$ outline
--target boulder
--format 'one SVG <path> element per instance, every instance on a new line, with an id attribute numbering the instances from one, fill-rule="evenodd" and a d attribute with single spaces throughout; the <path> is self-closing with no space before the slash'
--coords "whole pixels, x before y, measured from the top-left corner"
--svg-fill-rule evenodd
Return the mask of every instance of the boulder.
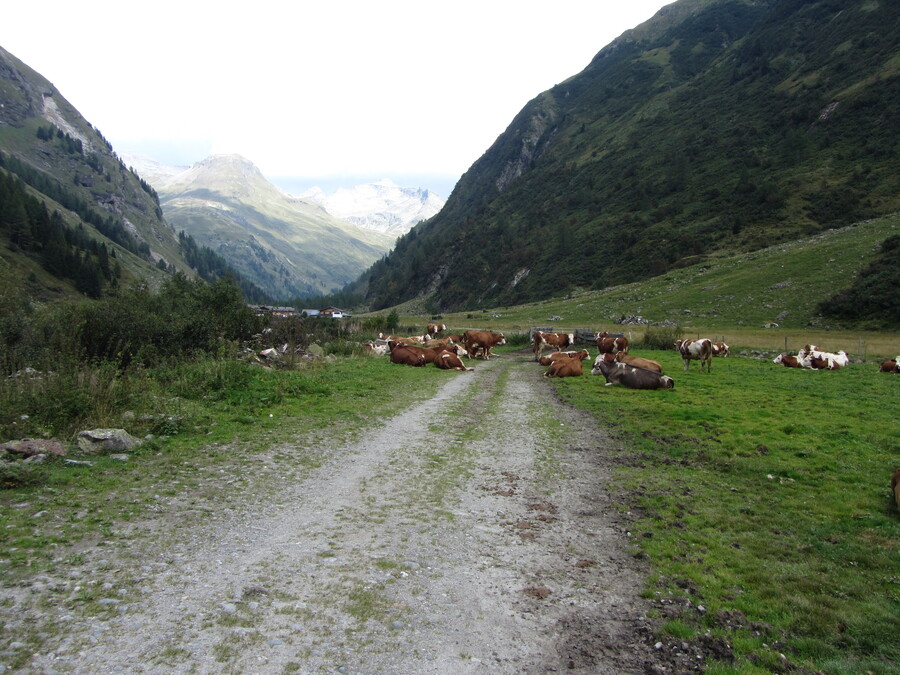
<path id="1" fill-rule="evenodd" d="M 62 456 L 66 454 L 66 450 L 59 441 L 52 439 L 21 439 L 23 440 L 11 441 L 0 444 L 0 449 L 5 450 L 10 453 L 22 455 L 27 458 L 38 455 L 53 455 Z"/>
<path id="2" fill-rule="evenodd" d="M 78 433 L 77 440 L 79 448 L 86 454 L 105 454 L 131 450 L 136 446 L 142 444 L 141 440 L 132 436 L 122 429 L 94 429 Z"/>

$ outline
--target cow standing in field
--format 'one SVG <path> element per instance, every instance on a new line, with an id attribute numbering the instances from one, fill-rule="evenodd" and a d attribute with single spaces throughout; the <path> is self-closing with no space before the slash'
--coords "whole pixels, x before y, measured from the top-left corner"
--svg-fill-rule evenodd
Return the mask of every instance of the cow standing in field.
<path id="1" fill-rule="evenodd" d="M 444 324 L 438 324 L 429 323 L 427 326 L 427 333 L 431 338 L 446 330 L 447 326 Z"/>
<path id="2" fill-rule="evenodd" d="M 657 362 L 649 359 L 640 357 L 632 356 L 620 351 L 615 354 L 615 360 L 636 367 L 663 373 L 662 365 Z"/>
<path id="3" fill-rule="evenodd" d="M 620 351 L 627 353 L 629 346 L 628 340 L 625 336 L 612 337 L 605 331 L 597 334 L 595 342 L 601 354 L 610 353 L 614 354 Z"/>
<path id="4" fill-rule="evenodd" d="M 503 334 L 490 331 L 480 330 L 468 330 L 464 332 L 462 341 L 465 346 L 470 358 L 480 354 L 486 361 L 492 356 L 491 349 L 496 346 L 507 344 Z"/>
<path id="5" fill-rule="evenodd" d="M 894 360 L 890 361 L 886 361 L 882 362 L 879 372 L 896 373 L 900 373 L 900 356 L 897 356 Z"/>
<path id="6" fill-rule="evenodd" d="M 677 340 L 674 345 L 682 357 L 684 364 L 684 370 L 688 371 L 691 360 L 699 360 L 701 373 L 705 366 L 707 372 L 711 372 L 712 354 L 712 341 L 705 338 L 695 339 Z"/>
<path id="7" fill-rule="evenodd" d="M 592 375 L 603 375 L 606 380 L 606 386 L 623 386 L 634 389 L 653 389 L 674 388 L 674 382 L 671 378 L 656 371 L 640 368 L 617 361 L 615 356 L 611 354 L 599 354 L 595 360 Z"/>
<path id="8" fill-rule="evenodd" d="M 535 361 L 539 361 L 544 348 L 549 347 L 556 350 L 561 351 L 573 345 L 575 341 L 574 334 L 544 332 L 539 330 L 534 332 L 533 337 L 533 353 Z"/>

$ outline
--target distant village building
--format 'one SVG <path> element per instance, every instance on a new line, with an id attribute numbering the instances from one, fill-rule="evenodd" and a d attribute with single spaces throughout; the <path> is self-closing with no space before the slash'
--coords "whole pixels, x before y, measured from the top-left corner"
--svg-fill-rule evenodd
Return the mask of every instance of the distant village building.
<path id="1" fill-rule="evenodd" d="M 271 315 L 285 318 L 294 316 L 296 313 L 295 307 L 281 307 L 265 305 L 249 305 L 250 309 L 258 316 Z"/>
<path id="2" fill-rule="evenodd" d="M 279 307 L 264 305 L 248 305 L 258 317 L 268 315 L 282 317 L 291 317 L 299 315 L 301 317 L 348 318 L 352 316 L 349 312 L 342 310 L 336 307 L 327 307 L 323 309 L 303 309 L 298 312 L 294 307 Z"/>

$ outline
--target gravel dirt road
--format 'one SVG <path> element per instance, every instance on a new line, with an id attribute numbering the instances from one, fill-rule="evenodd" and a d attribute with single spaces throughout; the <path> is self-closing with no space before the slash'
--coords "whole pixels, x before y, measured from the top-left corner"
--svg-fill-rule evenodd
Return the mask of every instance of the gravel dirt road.
<path id="1" fill-rule="evenodd" d="M 291 463 L 306 441 L 277 445 L 252 467 L 212 470 L 184 466 L 185 475 L 204 472 L 201 491 L 173 477 L 174 493 L 160 498 L 157 518 L 121 526 L 118 533 L 128 545 L 87 548 L 68 578 L 39 578 L 10 594 L 0 612 L 8 631 L 31 625 L 46 636 L 24 673 L 389 673 L 393 674 L 520 673 L 631 673 L 664 672 L 656 660 L 647 602 L 640 598 L 645 574 L 628 541 L 626 520 L 609 479 L 616 445 L 592 419 L 560 403 L 529 353 L 472 362 L 475 371 L 450 374 L 435 396 L 403 410 L 349 442 L 319 442 L 317 466 L 300 470 Z M 89 588 L 104 611 L 88 615 L 51 600 L 83 592 Z"/>

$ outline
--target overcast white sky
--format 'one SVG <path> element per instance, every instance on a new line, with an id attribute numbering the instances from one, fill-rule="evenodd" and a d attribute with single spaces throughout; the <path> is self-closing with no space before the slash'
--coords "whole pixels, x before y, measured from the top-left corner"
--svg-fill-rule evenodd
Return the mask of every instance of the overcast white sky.
<path id="1" fill-rule="evenodd" d="M 169 164 L 188 165 L 211 154 L 238 153 L 255 163 L 270 180 L 293 176 L 298 186 L 319 184 L 326 188 L 388 177 L 403 185 L 429 187 L 446 199 L 454 182 L 489 147 L 530 99 L 582 70 L 602 47 L 652 16 L 666 0 L 564 0 L 554 3 L 525 0 L 382 0 L 251 1 L 163 0 L 137 3 L 101 0 L 7 2 L 0 19 L 0 45 L 48 79 L 113 145 L 118 154 L 135 152 Z"/>

